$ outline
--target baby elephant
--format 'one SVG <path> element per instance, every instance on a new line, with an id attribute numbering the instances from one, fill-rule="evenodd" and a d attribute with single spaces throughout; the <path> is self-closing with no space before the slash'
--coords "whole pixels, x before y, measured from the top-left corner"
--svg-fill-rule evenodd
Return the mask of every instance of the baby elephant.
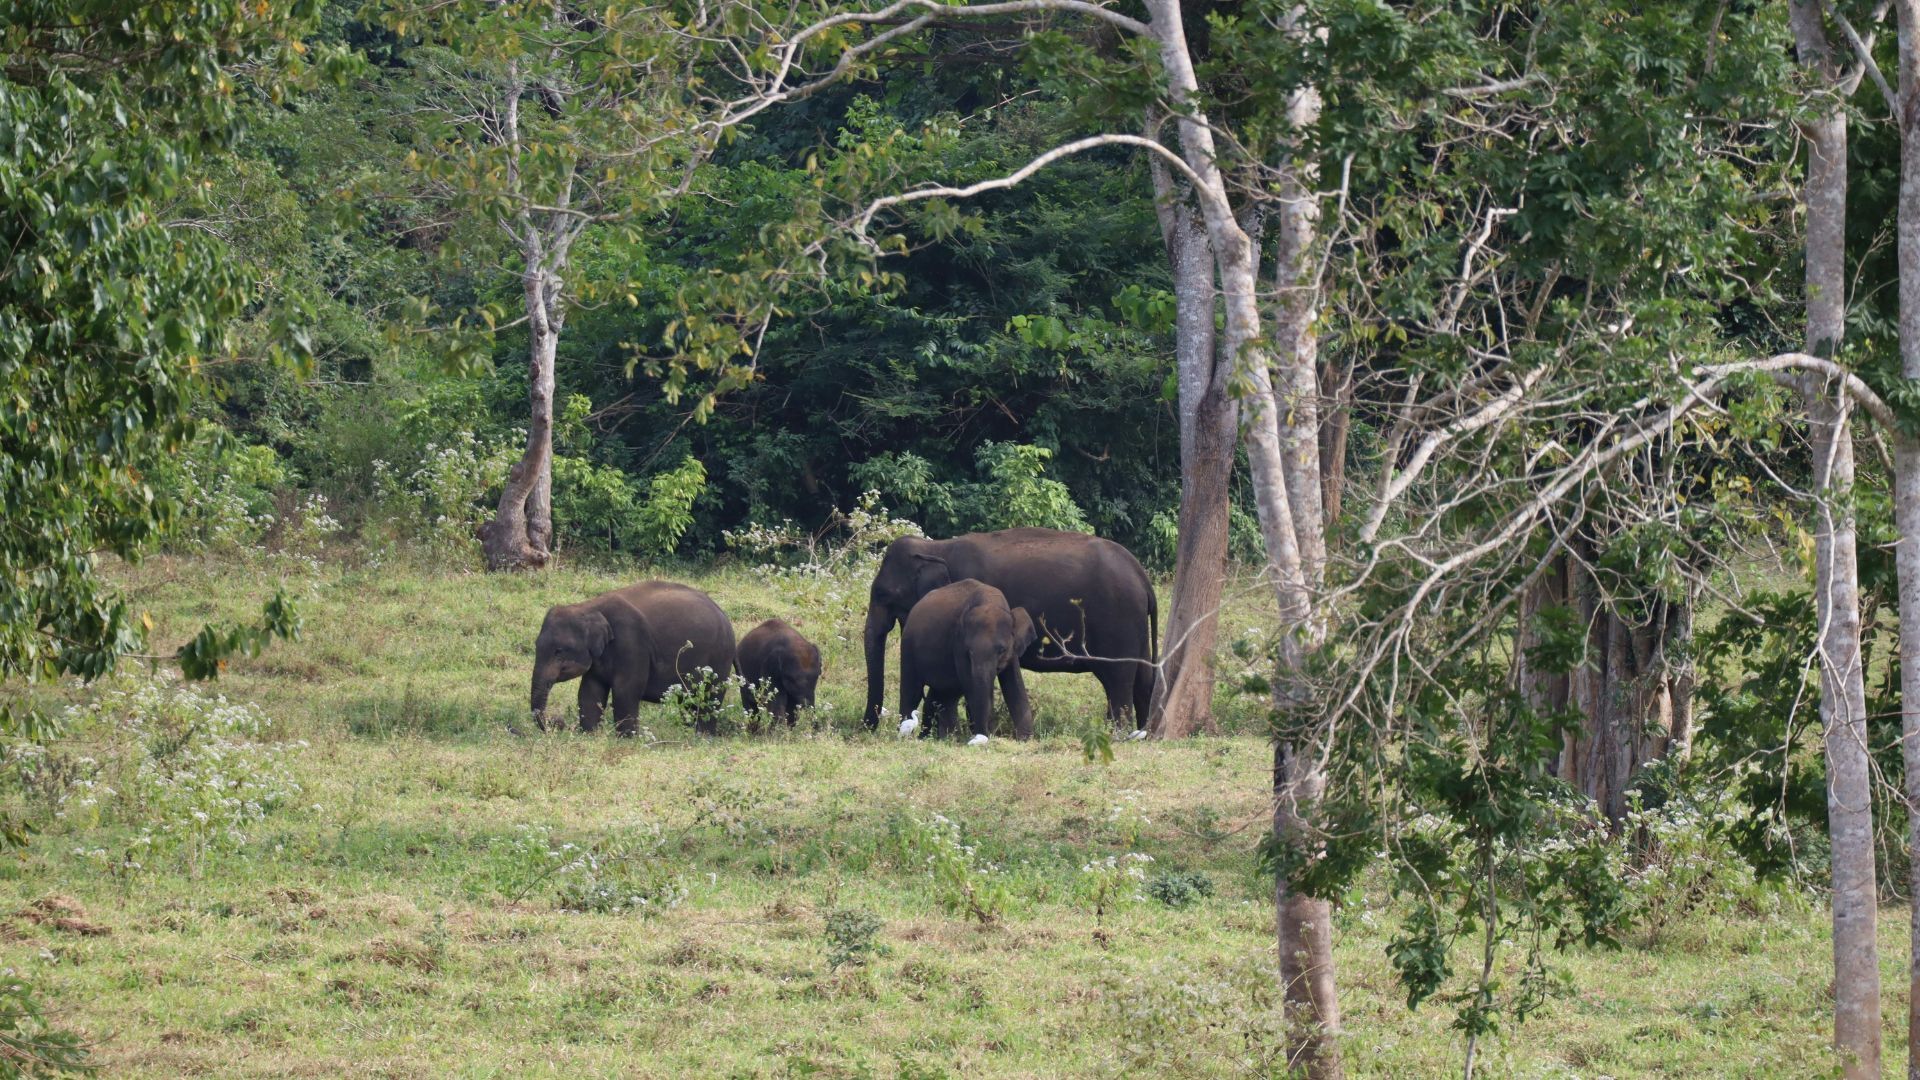
<path id="1" fill-rule="evenodd" d="M 949 735 L 954 727 L 956 701 L 964 694 L 975 743 L 986 741 L 991 718 L 993 684 L 997 678 L 1014 722 L 1016 739 L 1032 738 L 1032 718 L 1018 659 L 1036 639 L 1036 629 L 1026 610 L 1009 606 L 1001 590 L 974 579 L 965 579 L 931 591 L 914 605 L 905 621 L 901 644 L 901 716 L 911 718 L 925 695 L 939 736 Z"/>
<path id="2" fill-rule="evenodd" d="M 765 682 L 773 691 L 770 709 L 774 717 L 791 725 L 795 720 L 794 708 L 812 708 L 823 665 L 821 651 L 784 620 L 771 617 L 739 640 L 735 666 L 745 683 L 742 689 L 743 706 L 750 712 L 759 709 L 753 689 Z"/>

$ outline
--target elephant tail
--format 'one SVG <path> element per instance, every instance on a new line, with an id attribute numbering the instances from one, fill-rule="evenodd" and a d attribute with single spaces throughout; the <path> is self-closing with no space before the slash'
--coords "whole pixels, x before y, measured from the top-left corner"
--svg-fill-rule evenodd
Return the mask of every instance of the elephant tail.
<path id="1" fill-rule="evenodd" d="M 1159 646 L 1160 642 L 1157 613 L 1157 593 L 1149 579 L 1147 591 L 1147 599 L 1150 621 L 1150 658 L 1157 673 L 1159 665 Z"/>

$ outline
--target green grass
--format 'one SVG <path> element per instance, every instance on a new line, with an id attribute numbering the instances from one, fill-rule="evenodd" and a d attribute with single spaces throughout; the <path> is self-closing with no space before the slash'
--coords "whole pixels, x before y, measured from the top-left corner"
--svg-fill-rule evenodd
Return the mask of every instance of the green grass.
<path id="1" fill-rule="evenodd" d="M 811 733 L 699 740 L 646 716 L 659 741 L 507 733 L 524 709 L 532 637 L 545 606 L 589 595 L 635 576 L 575 569 L 516 578 L 390 567 L 157 560 L 119 573 L 168 646 L 208 619 L 246 617 L 279 580 L 304 606 L 305 639 L 233 664 L 217 689 L 261 706 L 284 736 L 310 742 L 292 761 L 304 793 L 253 830 L 242 851 L 205 860 L 197 876 L 178 858 L 117 878 L 74 851 L 125 838 L 124 823 L 82 829 L 54 821 L 23 859 L 0 866 L 0 912 L 55 895 L 75 901 L 99 936 L 17 914 L 0 921 L 4 961 L 44 990 L 54 1018 L 85 1033 L 109 1076 L 933 1076 L 1244 1075 L 1246 1054 L 1275 1045 L 1272 1011 L 1225 987 L 1272 950 L 1271 886 L 1253 866 L 1269 752 L 1245 734 L 1173 745 L 1118 744 L 1112 766 L 1085 763 L 1076 731 L 1102 707 L 1092 678 L 1033 676 L 1042 739 L 977 748 L 867 736 L 854 725 L 864 692 L 857 637 L 864 589 L 829 582 L 773 583 L 739 569 L 698 577 L 743 630 L 777 612 L 824 647 L 833 723 Z M 1618 951 L 1564 953 L 1576 992 L 1493 1042 L 1483 1076 L 1824 1076 L 1830 965 L 1822 910 L 1789 900 L 1769 908 L 1717 912 Z M 1338 958 L 1351 1074 L 1366 1077 L 1457 1076 L 1461 1046 L 1442 1005 L 1406 1010 L 1383 954 L 1394 912 L 1355 904 L 1339 915 Z M 551 829 L 555 844 L 604 841 L 634 822 L 660 831 L 654 865 L 686 886 L 685 902 L 651 916 L 560 911 L 553 882 L 527 877 L 512 845 L 531 828 Z M 901 824 L 939 814 L 959 822 L 1006 895 L 1004 915 L 986 926 L 942 908 L 927 872 L 897 841 Z M 1084 893 L 1084 862 L 1131 849 L 1153 856 L 1153 870 L 1204 873 L 1214 893 L 1184 908 L 1131 900 L 1097 916 Z M 1904 1057 L 1904 920 L 1890 909 L 1883 930 L 1889 1068 Z M 880 920 L 866 964 L 829 965 L 828 914 L 854 908 Z M 1260 623 L 1262 604 L 1250 588 L 1228 613 L 1229 635 Z"/>

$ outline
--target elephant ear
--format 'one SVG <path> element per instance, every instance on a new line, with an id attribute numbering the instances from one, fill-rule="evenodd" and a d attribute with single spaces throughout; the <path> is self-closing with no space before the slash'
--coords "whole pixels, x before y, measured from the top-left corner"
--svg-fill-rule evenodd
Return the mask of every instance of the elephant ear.
<path id="1" fill-rule="evenodd" d="M 605 651 L 611 640 L 611 626 L 604 614 L 598 611 L 590 611 L 583 616 L 582 626 L 587 652 L 597 660 Z"/>
<path id="2" fill-rule="evenodd" d="M 1011 610 L 1013 634 L 1013 652 L 1016 657 L 1022 655 L 1037 638 L 1037 628 L 1026 610 L 1020 606 Z"/>
<path id="3" fill-rule="evenodd" d="M 953 579 L 951 571 L 944 559 L 934 555 L 914 553 L 912 557 L 915 561 L 915 584 L 918 595 L 924 597 L 927 593 L 951 583 Z"/>

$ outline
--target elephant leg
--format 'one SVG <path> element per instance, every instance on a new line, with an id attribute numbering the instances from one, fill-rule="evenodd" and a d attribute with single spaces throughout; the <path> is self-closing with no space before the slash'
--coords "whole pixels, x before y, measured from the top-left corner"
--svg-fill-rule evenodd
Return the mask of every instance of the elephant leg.
<path id="1" fill-rule="evenodd" d="M 1158 671 L 1149 664 L 1136 662 L 1133 689 L 1133 706 L 1135 731 L 1143 730 L 1147 725 L 1151 712 L 1151 705 L 1158 678 Z"/>
<path id="2" fill-rule="evenodd" d="M 1032 740 L 1034 716 L 1017 659 L 1000 672 L 998 677 L 1002 695 L 1007 703 L 1014 730 L 1015 738 L 1020 741 Z"/>
<path id="3" fill-rule="evenodd" d="M 971 668 L 965 694 L 968 719 L 976 736 L 989 736 L 992 725 L 992 712 L 993 690 L 997 674 L 990 662 L 976 661 Z"/>
<path id="4" fill-rule="evenodd" d="M 1110 726 L 1116 726 L 1122 722 L 1133 706 L 1134 686 L 1134 665 L 1130 663 L 1100 664 L 1095 673 L 1103 688 L 1107 701 L 1107 719 Z"/>
<path id="5" fill-rule="evenodd" d="M 920 708 L 924 700 L 925 687 L 917 668 L 903 653 L 900 677 L 900 722 L 904 722 Z M 922 716 L 921 734 L 927 731 L 926 717 Z"/>
<path id="6" fill-rule="evenodd" d="M 930 710 L 934 713 L 937 726 L 936 735 L 943 739 L 952 737 L 958 712 L 959 691 L 940 691 L 933 696 Z"/>
<path id="7" fill-rule="evenodd" d="M 599 727 L 609 694 L 609 686 L 591 673 L 582 676 L 578 694 L 578 719 L 581 732 L 591 733 Z"/>
<path id="8" fill-rule="evenodd" d="M 784 721 L 788 727 L 794 727 L 797 721 L 794 709 L 792 696 L 784 689 L 780 689 L 775 692 L 772 707 L 772 713 L 775 721 Z"/>
<path id="9" fill-rule="evenodd" d="M 750 714 L 756 713 L 760 707 L 750 684 L 743 683 L 741 690 L 742 704 L 744 711 Z"/>
<path id="10" fill-rule="evenodd" d="M 615 685 L 612 696 L 616 734 L 625 737 L 632 737 L 637 733 L 641 688 L 637 681 L 629 681 L 627 685 Z"/>

